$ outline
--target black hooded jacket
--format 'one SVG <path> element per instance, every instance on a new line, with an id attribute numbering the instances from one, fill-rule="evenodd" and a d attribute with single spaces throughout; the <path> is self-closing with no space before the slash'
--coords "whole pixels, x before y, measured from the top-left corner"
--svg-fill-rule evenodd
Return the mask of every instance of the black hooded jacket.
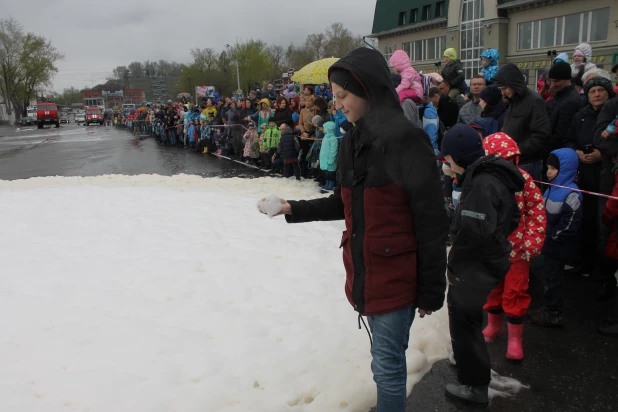
<path id="1" fill-rule="evenodd" d="M 514 95 L 507 110 L 503 125 L 502 131 L 516 141 L 521 151 L 520 164 L 524 164 L 543 159 L 549 154 L 552 145 L 551 136 L 551 128 L 546 108 L 542 98 L 535 92 L 528 88 L 524 77 L 515 64 L 507 64 L 499 69 L 494 78 L 495 85 L 506 86 L 514 90 Z"/>
<path id="2" fill-rule="evenodd" d="M 618 135 L 614 134 L 604 139 L 601 134 L 611 122 L 615 121 L 618 116 L 618 97 L 614 97 L 606 102 L 598 116 L 593 135 L 594 146 L 600 150 L 602 157 L 600 188 L 601 193 L 611 195 L 615 182 L 615 175 L 613 171 L 614 164 L 612 158 L 618 156 Z"/>
<path id="3" fill-rule="evenodd" d="M 451 237 L 453 242 L 448 259 L 448 274 L 452 292 L 463 286 L 465 293 L 451 293 L 451 298 L 460 299 L 456 306 L 465 307 L 470 297 L 470 303 L 477 299 L 471 299 L 485 292 L 483 299 L 486 299 L 486 292 L 496 286 L 505 276 L 511 265 L 510 259 L 511 245 L 507 238 L 518 226 L 521 214 L 514 194 L 524 189 L 525 181 L 517 167 L 503 158 L 492 155 L 480 158 L 465 170 L 459 183 L 462 187 L 458 208 L 451 225 Z"/>
<path id="4" fill-rule="evenodd" d="M 575 115 L 581 109 L 581 100 L 579 94 L 572 84 L 556 93 L 555 98 L 545 103 L 547 108 L 549 118 L 552 132 L 552 150 L 558 149 L 562 147 L 562 141 L 566 136 L 572 121 Z"/>
<path id="5" fill-rule="evenodd" d="M 285 218 L 290 223 L 345 219 L 347 229 L 342 236 L 343 259 L 346 270 L 346 294 L 351 304 L 360 314 L 375 315 L 390 312 L 414 303 L 422 310 L 438 310 L 443 306 L 445 289 L 447 218 L 443 203 L 440 179 L 433 150 L 428 135 L 405 118 L 393 85 L 390 72 L 382 54 L 372 49 L 358 48 L 338 61 L 330 68 L 347 70 L 362 84 L 369 99 L 370 110 L 344 137 L 339 152 L 338 180 L 341 185 L 331 197 L 307 201 L 289 201 L 293 213 Z"/>

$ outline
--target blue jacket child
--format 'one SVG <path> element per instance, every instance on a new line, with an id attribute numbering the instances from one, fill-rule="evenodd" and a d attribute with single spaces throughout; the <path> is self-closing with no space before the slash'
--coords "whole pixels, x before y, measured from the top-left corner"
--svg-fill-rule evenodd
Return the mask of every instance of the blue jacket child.
<path id="1" fill-rule="evenodd" d="M 548 175 L 551 184 L 568 187 L 574 190 L 550 186 L 543 195 L 546 210 L 547 226 L 547 234 L 542 253 L 547 257 L 561 260 L 570 258 L 578 251 L 578 241 L 582 215 L 582 197 L 578 187 L 574 182 L 579 166 L 579 160 L 575 150 L 564 148 L 552 151 L 547 161 L 548 167 Z M 557 169 L 557 174 L 552 178 L 553 169 Z"/>
<path id="2" fill-rule="evenodd" d="M 499 51 L 495 49 L 491 48 L 481 53 L 480 57 L 483 63 L 483 66 L 480 71 L 484 76 L 485 82 L 489 85 L 493 84 L 493 79 L 498 70 Z M 485 67 L 485 62 L 488 64 Z"/>
<path id="3" fill-rule="evenodd" d="M 324 83 L 322 84 L 316 88 L 314 92 L 316 97 L 321 97 L 326 101 L 328 102 L 332 100 L 332 94 L 328 87 L 328 84 Z M 322 86 L 324 86 L 323 90 Z"/>

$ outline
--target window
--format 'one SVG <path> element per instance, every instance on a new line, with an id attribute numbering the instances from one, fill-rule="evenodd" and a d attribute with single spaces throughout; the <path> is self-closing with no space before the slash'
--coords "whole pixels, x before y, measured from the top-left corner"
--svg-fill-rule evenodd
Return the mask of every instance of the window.
<path id="1" fill-rule="evenodd" d="M 608 33 L 609 19 L 609 9 L 601 9 L 590 12 L 592 21 L 591 28 L 588 34 L 588 40 L 593 42 L 607 40 Z"/>
<path id="2" fill-rule="evenodd" d="M 441 17 L 445 15 L 445 1 L 438 1 L 436 4 L 435 17 Z"/>
<path id="3" fill-rule="evenodd" d="M 415 48 L 414 59 L 415 61 L 419 61 L 424 60 L 425 40 L 419 40 L 415 42 L 414 43 L 414 50 Z"/>
<path id="4" fill-rule="evenodd" d="M 407 42 L 402 44 L 402 50 L 409 56 L 411 56 L 411 52 L 410 54 L 411 48 L 411 43 Z"/>
<path id="5" fill-rule="evenodd" d="M 609 17 L 609 8 L 590 11 L 552 18 L 522 23 L 518 24 L 518 50 L 524 50 L 573 44 L 585 42 L 605 41 L 608 37 Z"/>
<path id="6" fill-rule="evenodd" d="M 387 63 L 390 59 L 391 55 L 392 55 L 393 51 L 392 47 L 388 46 L 386 46 L 385 49 L 385 57 L 387 61 Z"/>
<path id="7" fill-rule="evenodd" d="M 404 11 L 405 12 L 400 12 L 399 15 L 398 25 L 405 25 L 406 23 L 406 12 Z"/>
<path id="8" fill-rule="evenodd" d="M 427 20 L 431 19 L 431 5 L 424 5 L 422 9 L 422 20 Z"/>
<path id="9" fill-rule="evenodd" d="M 419 61 L 426 60 L 441 59 L 443 53 L 446 48 L 446 36 L 441 36 L 443 37 L 432 38 L 415 41 L 402 44 L 402 48 L 410 57 L 411 61 Z"/>
<path id="10" fill-rule="evenodd" d="M 551 47 L 555 45 L 556 23 L 556 18 L 551 18 L 549 19 L 541 20 L 540 23 L 540 47 Z"/>
<path id="11" fill-rule="evenodd" d="M 419 13 L 418 8 L 417 8 L 410 10 L 410 23 L 414 23 L 419 21 Z"/>
<path id="12" fill-rule="evenodd" d="M 463 0 L 462 8 L 461 27 L 460 59 L 465 69 L 465 78 L 469 79 L 479 72 L 480 68 L 480 54 L 483 49 L 484 41 L 484 28 L 481 23 L 484 17 L 484 4 L 483 0 Z"/>

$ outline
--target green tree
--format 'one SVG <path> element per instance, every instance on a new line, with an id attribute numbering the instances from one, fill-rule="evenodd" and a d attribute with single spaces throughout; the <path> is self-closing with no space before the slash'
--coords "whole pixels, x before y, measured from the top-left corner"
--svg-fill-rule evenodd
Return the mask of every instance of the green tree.
<path id="1" fill-rule="evenodd" d="M 25 113 L 26 108 L 29 104 L 30 99 L 34 97 L 37 89 L 50 85 L 53 75 L 58 71 L 55 65 L 59 60 L 63 59 L 63 55 L 56 50 L 51 43 L 43 37 L 32 33 L 26 33 L 21 25 L 13 19 L 0 19 L 0 93 L 6 102 L 9 115 Z"/>

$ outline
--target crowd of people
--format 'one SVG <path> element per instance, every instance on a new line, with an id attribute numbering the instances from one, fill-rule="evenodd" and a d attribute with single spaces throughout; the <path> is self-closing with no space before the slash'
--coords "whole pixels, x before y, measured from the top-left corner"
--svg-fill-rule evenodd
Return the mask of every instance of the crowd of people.
<path id="1" fill-rule="evenodd" d="M 270 85 L 264 93 L 250 92 L 247 99 L 207 98 L 197 107 L 182 100 L 116 120 L 114 124 L 156 137 L 160 144 L 230 157 L 291 178 L 314 178 L 334 193 L 329 199 L 283 203 L 288 223 L 345 218 L 347 230 L 341 242 L 347 275 L 346 294 L 359 315 L 367 315 L 373 335 L 374 378 L 378 386 L 378 410 L 400 410 L 380 408 L 380 399 L 390 399 L 390 373 L 400 376 L 378 348 L 395 344 L 381 340 L 381 316 L 395 316 L 409 330 L 416 307 L 422 317 L 442 307 L 445 283 L 439 280 L 444 274 L 439 253 L 443 228 L 440 212 L 450 220 L 449 291 L 448 304 L 453 347 L 460 385 L 447 385 L 448 394 L 475 403 L 488 402 L 489 358 L 485 344 L 507 333 L 507 359 L 524 360 L 522 336 L 525 316 L 540 327 L 559 327 L 565 324 L 563 286 L 566 275 L 581 276 L 600 285 L 594 296 L 599 302 L 616 298 L 618 260 L 618 100 L 611 75 L 618 77 L 618 64 L 612 68 L 613 75 L 591 63 L 592 48 L 584 43 L 575 48 L 571 65 L 567 53 L 559 54 L 537 83 L 537 91 L 530 88 L 524 75 L 514 64 L 499 65 L 499 51 L 491 48 L 481 53 L 482 67 L 467 83 L 455 49 L 446 49 L 441 74 L 416 72 L 408 55 L 400 50 L 391 55 L 387 84 L 383 72 L 389 69 L 377 52 L 358 48 L 331 68 L 329 85 L 306 86 L 301 90 L 292 85 L 278 93 Z M 532 260 L 543 262 L 544 305 L 531 312 L 528 285 Z M 406 283 L 410 264 L 418 284 L 406 292 L 374 277 L 371 286 L 366 282 L 379 260 L 396 282 Z M 618 313 L 608 313 L 598 331 L 607 336 L 618 336 Z M 396 344 L 395 353 L 404 353 L 407 345 Z M 482 329 L 483 310 L 487 312 L 488 324 Z M 433 195 L 437 189 L 440 193 L 437 211 Z M 413 251 L 420 259 L 407 260 Z M 377 254 L 368 261 L 366 251 Z M 434 153 L 425 158 L 425 148 Z M 414 228 L 410 234 L 400 228 Z"/>
<path id="2" fill-rule="evenodd" d="M 239 101 L 234 98 L 214 96 L 204 98 L 199 105 L 189 104 L 184 97 L 175 103 L 170 100 L 167 104 L 141 110 L 131 114 L 121 115 L 114 119 L 114 126 L 128 128 L 133 134 L 152 135 L 161 145 L 178 147 L 202 153 L 210 153 L 231 158 L 286 177 L 294 176 L 297 180 L 314 178 L 324 190 L 333 190 L 336 184 L 337 157 L 338 147 L 344 134 L 351 126 L 341 111 L 334 108 L 331 92 L 327 84 L 303 87 L 302 93 L 293 83 L 279 93 L 270 85 L 263 91 L 250 91 L 247 98 Z"/>

